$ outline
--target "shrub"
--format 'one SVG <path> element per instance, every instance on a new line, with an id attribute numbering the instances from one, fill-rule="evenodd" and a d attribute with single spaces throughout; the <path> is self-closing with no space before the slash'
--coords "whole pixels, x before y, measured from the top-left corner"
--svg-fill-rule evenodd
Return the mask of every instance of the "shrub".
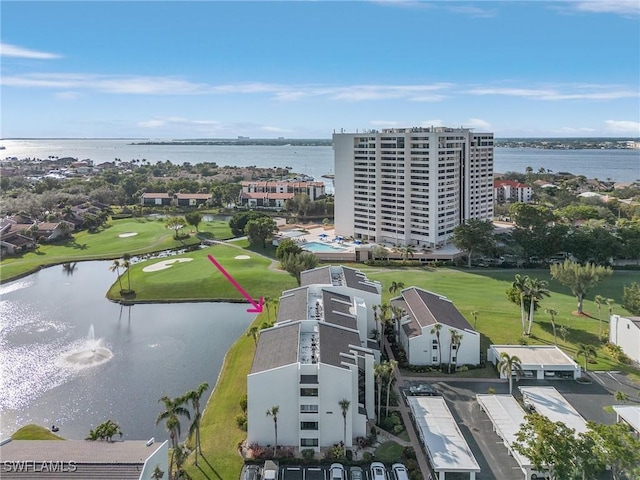
<path id="1" fill-rule="evenodd" d="M 343 447 L 338 444 L 335 444 L 325 452 L 324 459 L 329 460 L 334 460 L 338 459 L 342 457 L 343 449 Z"/>
<path id="2" fill-rule="evenodd" d="M 312 449 L 303 449 L 301 452 L 301 454 L 304 460 L 309 461 L 313 459 L 315 455 L 315 451 Z"/>
<path id="3" fill-rule="evenodd" d="M 242 430 L 245 431 L 247 430 L 247 422 L 248 420 L 246 411 L 241 413 L 237 414 L 235 418 L 237 426 Z"/>
<path id="4" fill-rule="evenodd" d="M 496 393 L 496 391 L 494 387 L 489 387 L 487 391 L 487 393 L 492 395 Z"/>
<path id="5" fill-rule="evenodd" d="M 362 457 L 364 462 L 367 463 L 371 462 L 372 458 L 372 454 L 370 452 L 366 451 L 365 450 Z"/>
<path id="6" fill-rule="evenodd" d="M 350 462 L 353 460 L 353 451 L 350 449 L 349 448 L 346 452 L 346 459 L 349 463 Z"/>

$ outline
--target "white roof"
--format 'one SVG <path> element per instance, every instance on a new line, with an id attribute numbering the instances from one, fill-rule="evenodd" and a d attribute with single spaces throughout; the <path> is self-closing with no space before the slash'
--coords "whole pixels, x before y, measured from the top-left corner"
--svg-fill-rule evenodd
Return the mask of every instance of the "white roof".
<path id="1" fill-rule="evenodd" d="M 613 408 L 617 415 L 621 418 L 633 428 L 636 432 L 640 432 L 640 405 L 614 405 Z"/>
<path id="2" fill-rule="evenodd" d="M 495 357 L 499 358 L 504 351 L 510 356 L 517 356 L 520 360 L 522 369 L 526 370 L 531 368 L 552 367 L 571 367 L 575 369 L 579 368 L 578 364 L 570 357 L 559 348 L 555 346 L 531 346 L 509 345 L 491 345 L 491 349 L 498 353 Z"/>
<path id="3" fill-rule="evenodd" d="M 475 458 L 443 398 L 439 397 L 418 397 L 408 396 L 407 400 L 411 409 L 422 440 L 436 472 L 480 472 L 480 468 Z"/>
<path id="4" fill-rule="evenodd" d="M 513 450 L 511 446 L 516 439 L 516 434 L 520 429 L 521 425 L 525 423 L 525 412 L 512 395 L 502 395 L 478 394 L 476 397 L 478 402 L 490 418 L 499 436 L 505 441 L 510 452 L 521 467 L 528 468 L 532 467 L 531 461 L 526 457 Z"/>
<path id="5" fill-rule="evenodd" d="M 523 395 L 523 399 L 525 403 L 533 404 L 537 413 L 545 416 L 553 422 L 562 422 L 570 428 L 574 429 L 576 433 L 586 432 L 587 428 L 586 421 L 554 387 L 525 387 L 523 386 L 519 388 Z"/>

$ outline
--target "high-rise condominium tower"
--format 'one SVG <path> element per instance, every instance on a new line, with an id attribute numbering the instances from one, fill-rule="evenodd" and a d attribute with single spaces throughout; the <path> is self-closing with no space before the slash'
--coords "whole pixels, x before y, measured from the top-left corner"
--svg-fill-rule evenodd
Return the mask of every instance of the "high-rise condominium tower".
<path id="1" fill-rule="evenodd" d="M 474 218 L 491 220 L 493 216 L 493 133 L 475 133 L 465 128 L 427 127 L 388 129 L 358 133 L 338 133 L 333 135 L 335 184 L 335 226 L 337 235 L 350 236 L 372 242 L 433 247 L 446 243 L 454 228 L 468 219 Z"/>

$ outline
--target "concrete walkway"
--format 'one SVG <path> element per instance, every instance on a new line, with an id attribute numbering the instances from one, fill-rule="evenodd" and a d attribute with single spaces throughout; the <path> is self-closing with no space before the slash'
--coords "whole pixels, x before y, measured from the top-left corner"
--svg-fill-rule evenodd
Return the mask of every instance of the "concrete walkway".
<path id="1" fill-rule="evenodd" d="M 403 401 L 399 386 L 404 384 L 405 379 L 401 374 L 399 369 L 396 367 L 393 373 L 396 379 L 394 388 L 398 401 L 397 411 L 401 414 L 403 422 L 410 439 L 410 444 L 414 449 L 423 479 L 431 478 L 437 478 L 430 468 L 428 463 L 423 445 L 416 432 L 410 413 L 409 409 Z M 382 338 L 383 350 L 385 350 L 387 355 L 390 360 L 396 360 L 385 336 L 383 334 Z M 408 442 L 401 441 L 395 440 L 402 445 Z"/>

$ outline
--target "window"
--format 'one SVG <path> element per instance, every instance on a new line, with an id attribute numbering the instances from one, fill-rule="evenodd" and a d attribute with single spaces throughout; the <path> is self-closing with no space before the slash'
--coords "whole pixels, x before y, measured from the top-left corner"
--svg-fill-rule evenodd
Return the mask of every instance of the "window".
<path id="1" fill-rule="evenodd" d="M 300 413 L 318 413 L 318 405 L 314 405 L 302 404 L 304 405 L 300 405 Z"/>
<path id="2" fill-rule="evenodd" d="M 313 397 L 317 397 L 318 395 L 318 389 L 316 388 L 300 388 L 300 396 L 303 397 L 309 397 L 309 396 Z"/>
<path id="3" fill-rule="evenodd" d="M 452 345 L 452 350 L 457 350 L 457 345 L 453 344 L 455 345 Z"/>
<path id="4" fill-rule="evenodd" d="M 318 422 L 300 422 L 300 430 L 318 430 Z"/>
<path id="5" fill-rule="evenodd" d="M 302 438 L 301 441 L 301 446 L 304 447 L 317 447 L 318 445 L 318 439 L 316 438 Z"/>
<path id="6" fill-rule="evenodd" d="M 432 362 L 436 362 L 438 361 L 438 357 L 437 356 L 433 356 L 432 358 Z"/>

